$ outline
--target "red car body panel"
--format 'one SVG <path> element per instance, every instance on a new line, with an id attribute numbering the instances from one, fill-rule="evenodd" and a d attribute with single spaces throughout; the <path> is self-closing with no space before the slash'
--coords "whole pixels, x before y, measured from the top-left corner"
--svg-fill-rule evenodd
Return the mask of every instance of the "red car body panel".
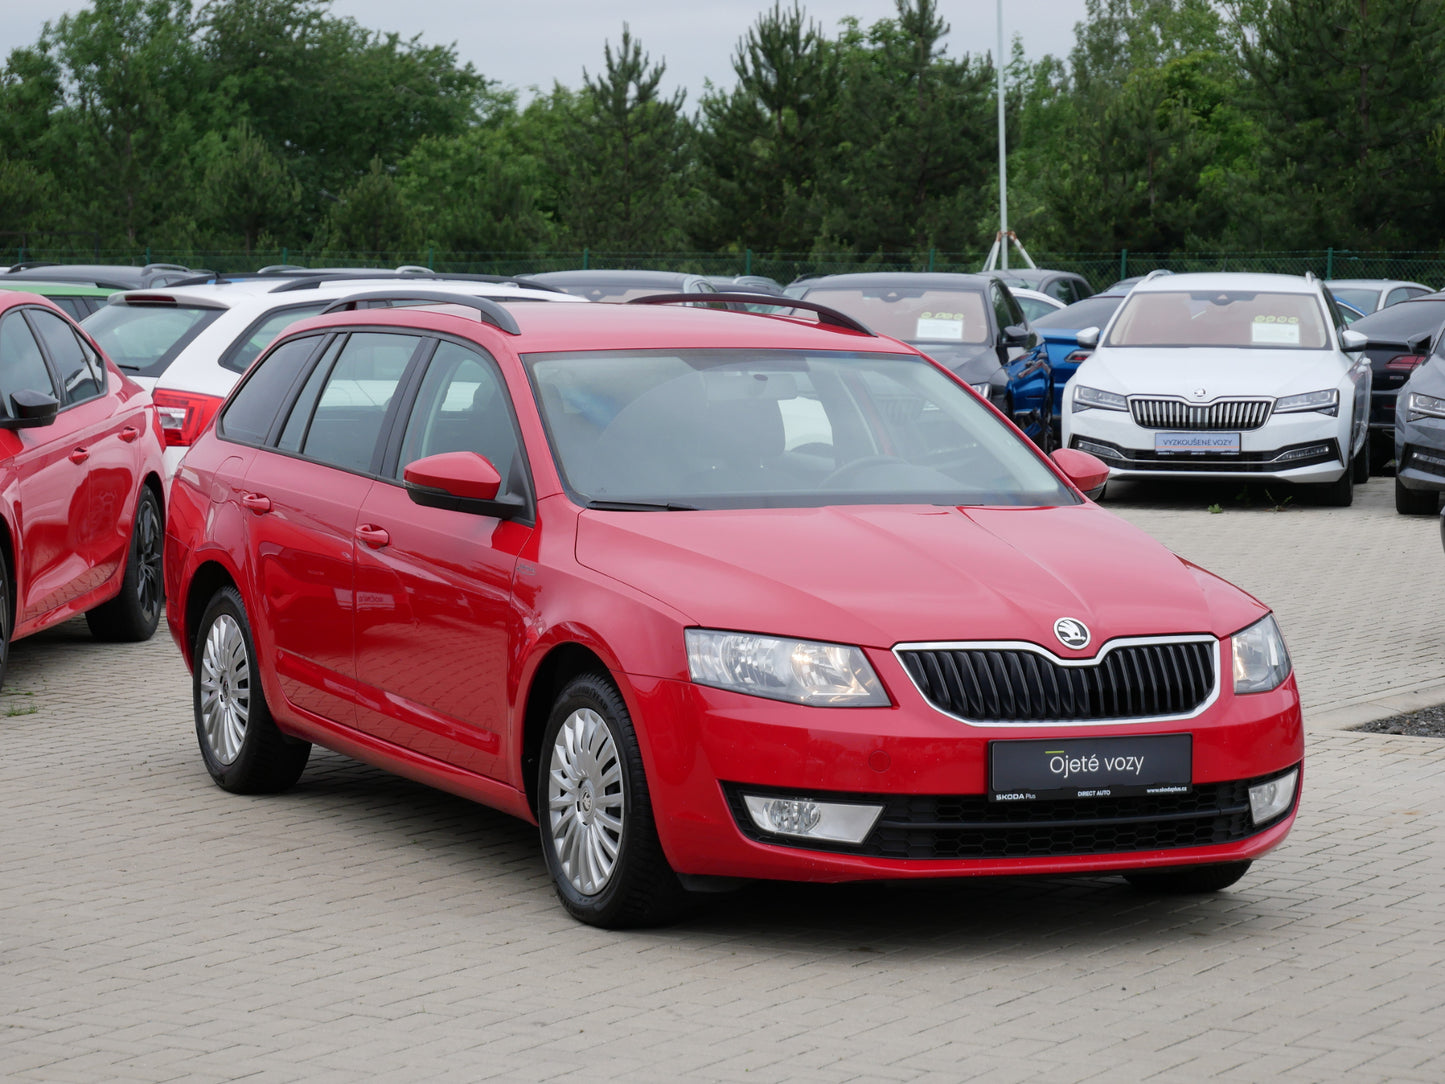
<path id="1" fill-rule="evenodd" d="M 1265 853 L 1285 838 L 1295 812 L 1242 841 L 1210 846 L 1043 858 L 900 860 L 760 842 L 739 830 L 722 784 L 864 794 L 980 795 L 986 792 L 988 741 L 1078 733 L 1053 727 L 969 725 L 930 706 L 892 652 L 897 644 L 931 641 L 1021 641 L 1060 649 L 1052 625 L 1063 614 L 1086 621 L 1096 635 L 1077 658 L 1092 658 L 1115 638 L 1206 633 L 1218 638 L 1219 693 L 1194 719 L 1091 725 L 1090 736 L 1190 733 L 1196 784 L 1264 776 L 1302 763 L 1303 733 L 1294 678 L 1269 692 L 1238 697 L 1230 685 L 1229 636 L 1267 615 L 1265 606 L 1090 503 L 1050 508 L 948 508 L 902 505 L 641 513 L 582 509 L 565 493 L 514 337 L 463 315 L 372 309 L 364 324 L 426 330 L 478 343 L 497 360 L 512 397 L 530 468 L 535 516 L 514 520 L 418 507 L 398 482 L 351 474 L 202 434 L 177 471 L 165 541 L 166 619 L 190 666 L 194 624 L 220 574 L 236 583 L 251 613 L 263 687 L 282 730 L 532 820 L 525 752 L 537 681 L 557 649 L 586 650 L 606 666 L 634 720 L 665 854 L 679 873 L 812 880 L 1075 872 L 1239 861 Z M 513 307 L 527 352 L 749 346 L 916 354 L 901 343 L 783 318 L 618 306 Z M 815 709 L 690 683 L 682 630 L 697 625 L 861 645 L 890 698 L 888 707 Z M 336 313 L 299 323 L 286 337 L 358 323 L 356 313 Z"/>
<path id="2" fill-rule="evenodd" d="M 15 590 L 13 639 L 24 637 L 84 613 L 117 595 L 124 575 L 141 486 L 149 483 L 160 493 L 162 439 L 158 417 L 147 392 L 114 366 L 89 336 L 59 308 L 38 295 L 17 292 L 0 295 L 0 320 L 26 307 L 41 308 L 61 318 L 105 361 L 107 386 L 101 395 L 61 408 L 52 423 L 34 428 L 0 429 L 0 515 L 9 538 Z"/>

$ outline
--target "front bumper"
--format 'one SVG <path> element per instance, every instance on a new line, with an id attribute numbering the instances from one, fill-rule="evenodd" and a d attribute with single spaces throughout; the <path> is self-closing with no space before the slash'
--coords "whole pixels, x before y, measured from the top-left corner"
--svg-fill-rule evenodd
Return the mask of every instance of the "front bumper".
<path id="1" fill-rule="evenodd" d="M 1348 430 L 1340 419 L 1314 413 L 1274 415 L 1258 429 L 1239 431 L 1239 452 L 1168 453 L 1156 451 L 1156 437 L 1163 431 L 1137 425 L 1127 411 L 1091 410 L 1072 413 L 1066 420 L 1066 445 L 1097 456 L 1110 468 L 1110 478 L 1211 477 L 1286 481 L 1305 484 L 1334 482 L 1347 469 Z"/>
<path id="2" fill-rule="evenodd" d="M 1395 427 L 1396 476 L 1401 485 L 1410 490 L 1445 490 L 1445 419 L 1424 417 L 1407 421 L 1400 416 Z"/>
<path id="3" fill-rule="evenodd" d="M 868 654 L 895 697 L 896 707 L 871 709 L 806 708 L 674 681 L 630 678 L 659 837 L 672 867 L 681 874 L 829 882 L 856 880 L 1098 872 L 1249 860 L 1279 845 L 1290 829 L 1295 809 L 1257 828 L 1249 820 L 1247 786 L 1302 764 L 1304 740 L 1294 677 L 1272 692 L 1240 697 L 1225 689 L 1202 713 L 1189 721 L 1108 723 L 1088 727 L 1090 737 L 1192 734 L 1192 793 L 1176 800 L 1081 799 L 1000 803 L 987 801 L 990 741 L 1080 737 L 1080 728 L 1056 725 L 966 724 L 929 706 L 887 654 Z M 768 835 L 748 821 L 740 798 L 745 794 L 879 802 L 886 810 L 861 844 L 826 843 Z"/>

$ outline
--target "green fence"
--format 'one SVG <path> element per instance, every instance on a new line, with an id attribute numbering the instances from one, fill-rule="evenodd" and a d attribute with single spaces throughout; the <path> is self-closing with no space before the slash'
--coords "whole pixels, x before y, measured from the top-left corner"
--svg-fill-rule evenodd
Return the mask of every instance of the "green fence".
<path id="1" fill-rule="evenodd" d="M 0 250 L 0 263 L 27 262 L 132 264 L 167 263 L 232 273 L 274 265 L 317 267 L 379 267 L 418 266 L 440 271 L 510 275 L 579 268 L 626 268 L 664 270 L 719 276 L 765 275 L 785 284 L 800 276 L 869 270 L 971 272 L 981 269 L 987 251 L 961 252 L 928 251 L 869 255 L 764 253 L 746 249 L 738 254 L 576 251 L 568 252 L 462 252 L 434 249 L 342 253 L 283 248 L 264 251 L 164 249 L 31 248 L 11 246 Z M 1322 278 L 1383 278 L 1415 280 L 1434 287 L 1445 283 L 1445 254 L 1430 252 L 1365 252 L 1331 248 L 1307 251 L 1182 253 L 1116 252 L 1031 252 L 1036 266 L 1079 272 L 1099 290 L 1117 280 L 1162 268 L 1172 271 L 1246 271 L 1302 274 L 1309 271 Z M 1012 267 L 1022 265 L 1016 252 L 1010 255 Z"/>

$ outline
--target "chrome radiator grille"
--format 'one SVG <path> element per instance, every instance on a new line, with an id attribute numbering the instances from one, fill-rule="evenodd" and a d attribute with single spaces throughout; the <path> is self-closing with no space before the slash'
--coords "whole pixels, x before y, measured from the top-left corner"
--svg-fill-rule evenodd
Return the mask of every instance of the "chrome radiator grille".
<path id="1" fill-rule="evenodd" d="M 1181 430 L 1248 430 L 1258 428 L 1269 419 L 1274 402 L 1269 399 L 1243 400 L 1226 400 L 1204 405 L 1196 405 L 1176 399 L 1130 398 L 1129 405 L 1134 422 L 1143 428 Z"/>
<path id="2" fill-rule="evenodd" d="M 937 709 L 976 723 L 1082 722 L 1189 715 L 1204 705 L 1215 689 L 1216 640 L 1211 639 L 1121 645 L 1084 665 L 1067 665 L 1028 649 L 957 646 L 900 647 L 895 653 L 925 698 Z"/>

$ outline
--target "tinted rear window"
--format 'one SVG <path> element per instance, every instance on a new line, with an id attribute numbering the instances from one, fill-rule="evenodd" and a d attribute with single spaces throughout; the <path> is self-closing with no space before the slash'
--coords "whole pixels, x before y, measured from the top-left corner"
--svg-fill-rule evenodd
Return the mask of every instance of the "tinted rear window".
<path id="1" fill-rule="evenodd" d="M 1351 329 L 1365 334 L 1375 339 L 1400 341 L 1425 332 L 1433 332 L 1445 322 L 1445 299 L 1407 301 L 1365 316 L 1351 325 Z"/>
<path id="2" fill-rule="evenodd" d="M 192 306 L 163 304 L 108 304 L 84 320 L 85 328 L 114 362 L 124 371 L 145 376 L 159 376 L 189 343 L 225 310 Z"/>

